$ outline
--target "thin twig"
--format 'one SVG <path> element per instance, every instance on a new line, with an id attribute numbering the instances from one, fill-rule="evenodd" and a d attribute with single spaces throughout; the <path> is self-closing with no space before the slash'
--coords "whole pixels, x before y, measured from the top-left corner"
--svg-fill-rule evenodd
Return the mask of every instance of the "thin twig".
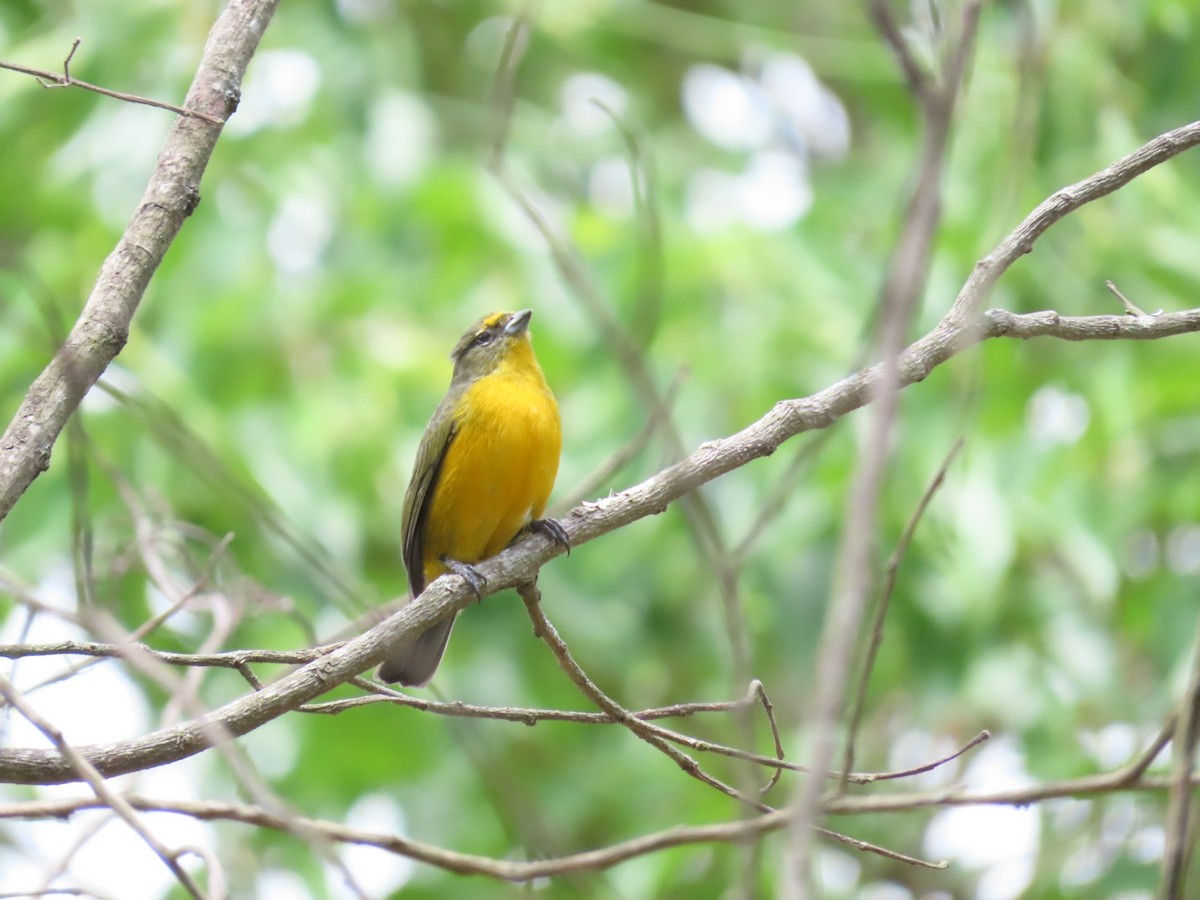
<path id="1" fill-rule="evenodd" d="M 1164 827 L 1166 842 L 1163 854 L 1162 871 L 1158 897 L 1162 900 L 1181 900 L 1185 895 L 1188 867 L 1193 849 L 1194 818 L 1192 788 L 1196 758 L 1197 741 L 1200 736 L 1200 632 L 1197 632 L 1191 676 L 1178 714 L 1174 716 L 1172 782 Z"/>
<path id="2" fill-rule="evenodd" d="M 48 739 L 67 762 L 92 789 L 98 799 L 120 817 L 162 861 L 185 890 L 197 900 L 204 900 L 204 894 L 192 877 L 179 863 L 176 853 L 165 847 L 142 821 L 136 810 L 121 796 L 110 788 L 104 778 L 86 758 L 67 742 L 62 732 L 30 707 L 5 676 L 0 675 L 0 692 L 10 708 L 15 710 Z"/>
<path id="3" fill-rule="evenodd" d="M 740 842 L 786 827 L 793 811 L 787 808 L 745 820 L 709 825 L 677 827 L 592 850 L 557 858 L 524 862 L 458 853 L 389 833 L 375 833 L 349 828 L 340 822 L 306 819 L 296 822 L 258 806 L 204 801 L 168 800 L 129 796 L 124 799 L 138 811 L 175 813 L 206 821 L 225 820 L 290 832 L 299 824 L 331 841 L 372 846 L 452 872 L 481 875 L 518 883 L 576 872 L 603 870 L 634 858 L 669 848 L 703 843 Z M 993 805 L 1020 807 L 1063 797 L 1086 797 L 1121 791 L 1169 791 L 1173 783 L 1170 778 L 1144 778 L 1129 783 L 1122 768 L 1111 773 L 988 792 L 973 792 L 957 788 L 921 793 L 879 794 L 826 800 L 823 806 L 826 813 L 842 815 L 873 815 L 939 807 Z M 0 819 L 64 819 L 79 811 L 105 806 L 93 797 L 0 803 Z"/>
<path id="4" fill-rule="evenodd" d="M 853 815 L 908 811 L 931 808 L 990 805 L 1022 807 L 1041 802 L 1069 797 L 1082 798 L 1135 791 L 1165 793 L 1172 789 L 1174 782 L 1171 777 L 1146 777 L 1130 782 L 1122 768 L 1112 772 L 993 791 L 971 791 L 959 786 L 925 792 L 845 796 L 827 799 L 823 804 L 823 813 L 837 815 Z M 1200 775 L 1192 775 L 1192 787 L 1200 786 Z"/>
<path id="5" fill-rule="evenodd" d="M 341 646 L 344 642 L 307 649 L 284 651 L 253 649 L 197 654 L 158 650 L 142 643 L 132 642 L 118 644 L 86 641 L 64 641 L 44 644 L 0 644 L 0 658 L 18 659 L 28 657 L 41 657 L 71 655 L 122 659 L 131 650 L 171 665 L 226 668 L 238 670 L 249 663 L 263 663 L 287 665 L 303 664 L 321 658 Z"/>
<path id="6" fill-rule="evenodd" d="M 106 257 L 86 302 L 63 344 L 29 388 L 0 439 L 0 519 L 4 519 L 35 478 L 47 469 L 53 445 L 83 398 L 126 343 L 133 318 L 150 281 L 169 246 L 199 202 L 199 182 L 223 129 L 201 126 L 202 119 L 183 114 L 173 122 L 143 196 L 114 250 Z M 243 74 L 274 13 L 279 0 L 244 0 L 226 5 L 208 34 L 201 61 L 186 98 L 187 107 L 222 120 L 234 111 Z"/>
<path id="7" fill-rule="evenodd" d="M 892 250 L 880 292 L 877 349 L 881 359 L 878 380 L 872 386 L 873 403 L 865 442 L 853 474 L 829 604 L 819 644 L 815 676 L 812 765 L 819 771 L 829 767 L 835 758 L 838 728 L 844 709 L 853 657 L 872 584 L 871 574 L 879 501 L 892 448 L 891 436 L 898 416 L 900 390 L 904 386 L 903 363 L 904 348 L 929 271 L 934 239 L 941 221 L 941 195 L 953 116 L 977 30 L 980 0 L 969 0 L 961 13 L 961 33 L 936 86 L 917 74 L 906 44 L 886 29 L 895 27 L 882 0 L 873 4 L 872 13 L 894 46 L 924 116 L 922 151 L 914 167 L 915 181 L 898 238 Z M 791 873 L 785 884 L 798 897 L 806 896 L 809 882 L 811 835 L 819 810 L 819 782 L 810 778 L 800 788 L 790 850 Z"/>
<path id="8" fill-rule="evenodd" d="M 1115 295 L 1123 304 L 1127 314 L 1133 316 L 1144 316 L 1149 315 L 1130 301 L 1118 288 L 1112 280 L 1106 280 L 1105 285 L 1111 293 Z M 1160 314 L 1161 310 L 1156 315 Z"/>
<path id="9" fill-rule="evenodd" d="M 990 739 L 992 734 L 987 730 L 983 730 L 973 738 L 952 752 L 931 762 L 906 769 L 875 775 L 875 781 L 903 779 L 926 773 L 942 766 L 956 759 L 975 747 Z M 855 777 L 849 776 L 845 780 L 853 782 Z"/>
<path id="10" fill-rule="evenodd" d="M 353 678 L 349 683 L 369 692 L 371 696 L 306 704 L 299 710 L 312 713 L 332 715 L 363 706 L 381 703 L 388 703 L 448 717 L 482 718 L 516 722 L 532 727 L 542 722 L 565 722 L 577 724 L 614 724 L 616 720 L 602 712 L 592 712 L 533 708 L 481 706 L 469 704 L 457 700 L 446 702 L 416 697 L 363 678 Z M 638 711 L 631 714 L 644 721 L 668 718 L 691 717 L 699 713 L 727 713 L 757 705 L 760 701 L 754 690 L 755 681 L 744 698 L 728 701 L 682 703 Z"/>
<path id="11" fill-rule="evenodd" d="M 569 649 L 556 630 L 546 617 L 540 603 L 540 594 L 535 583 L 528 582 L 517 588 L 533 625 L 535 635 L 545 642 L 557 659 L 562 670 L 584 695 L 618 723 L 626 727 L 638 737 L 673 760 L 684 772 L 705 784 L 761 812 L 771 812 L 772 808 L 729 785 L 707 774 L 695 760 L 675 748 L 653 726 L 639 719 L 610 698 L 595 685 L 574 659 Z"/>
<path id="12" fill-rule="evenodd" d="M 924 491 L 887 563 L 871 633 L 856 694 L 850 711 L 845 748 L 843 770 L 847 773 L 853 771 L 856 739 L 865 705 L 865 699 L 876 657 L 883 640 L 883 627 L 895 587 L 899 566 L 907 551 L 917 527 L 933 497 L 944 481 L 947 471 L 964 444 L 964 438 L 960 437 L 951 448 Z"/>
<path id="13" fill-rule="evenodd" d="M 550 859 L 518 861 L 461 853 L 392 834 L 351 828 L 339 822 L 302 818 L 292 824 L 285 817 L 258 806 L 207 801 L 161 800 L 132 796 L 126 799 L 138 810 L 175 813 L 206 821 L 225 820 L 291 833 L 295 825 L 320 833 L 330 841 L 374 847 L 458 874 L 480 875 L 518 883 L 581 872 L 605 870 L 625 861 L 669 848 L 704 843 L 738 843 L 781 828 L 787 822 L 788 811 L 780 811 L 742 821 L 685 827 L 675 827 L 601 848 Z M 102 805 L 88 798 L 72 800 L 45 800 L 0 804 L 0 818 L 64 818 L 78 811 Z"/>
<path id="14" fill-rule="evenodd" d="M 922 868 L 941 870 L 949 867 L 949 861 L 931 862 L 904 854 L 819 826 L 814 826 L 813 832 L 854 847 L 861 851 L 868 852 L 910 865 Z"/>
<path id="15" fill-rule="evenodd" d="M 45 88 L 76 87 L 126 102 L 154 107 L 174 112 L 180 115 L 191 117 L 219 126 L 224 124 L 224 119 L 195 110 L 159 101 L 98 86 L 70 76 L 69 65 L 77 49 L 81 42 L 81 38 L 75 38 L 70 51 L 64 61 L 62 73 L 29 67 L 0 60 L 0 68 L 35 77 Z"/>
<path id="16" fill-rule="evenodd" d="M 1047 335 L 1068 339 L 1156 339 L 1200 330 L 1200 309 L 1145 318 L 1124 316 L 1069 318 L 1050 311 L 1022 316 L 999 310 L 980 312 L 1000 276 L 1052 226 L 1080 207 L 1115 191 L 1146 172 L 1200 143 L 1200 122 L 1194 122 L 1159 136 L 1090 177 L 1060 190 L 1039 205 L 976 266 L 938 326 L 908 347 L 899 362 L 902 385 L 918 382 L 955 355 L 987 338 Z M 622 492 L 579 507 L 560 520 L 573 547 L 578 546 L 632 522 L 660 512 L 701 485 L 777 450 L 785 441 L 804 432 L 826 428 L 846 414 L 869 403 L 883 373 L 878 364 L 851 375 L 809 397 L 782 401 L 740 432 L 701 445 L 687 457 Z M 211 714 L 240 736 L 255 729 L 378 664 L 393 644 L 478 601 L 476 596 L 459 576 L 443 576 L 428 587 L 418 599 L 316 663 L 312 663 L 251 695 L 235 699 Z M 0 514 L 5 514 L 27 488 L 59 431 L 65 408 L 46 412 L 35 389 L 26 399 L 0 443 Z M 182 759 L 208 748 L 204 730 L 193 722 L 138 737 L 86 748 L 89 756 L 106 775 L 143 769 Z M 477 567 L 487 582 L 487 595 L 525 582 L 563 550 L 547 537 L 535 534 L 521 538 L 511 547 Z M 0 781 L 46 784 L 78 778 L 55 753 L 23 748 L 0 748 Z M 38 380 L 54 384 L 62 371 L 52 366 Z"/>
<path id="17" fill-rule="evenodd" d="M 491 83 L 489 102 L 492 132 L 491 153 L 491 163 L 494 167 L 500 164 L 507 144 L 515 98 L 515 84 L 519 63 L 527 46 L 538 2 L 534 0 L 526 0 L 519 13 L 513 20 L 507 30 L 496 71 Z"/>
<path id="18" fill-rule="evenodd" d="M 1172 713 L 1167 719 L 1155 738 L 1147 747 L 1123 768 L 1129 781 L 1136 781 L 1142 777 L 1170 741 L 1175 732 L 1177 717 L 1177 713 Z"/>
<path id="19" fill-rule="evenodd" d="M 774 711 L 773 705 L 762 683 L 756 679 L 751 682 L 750 689 L 751 695 L 757 698 L 761 704 L 769 725 L 776 754 L 776 759 L 781 762 L 785 759 L 785 754 Z M 776 767 L 774 772 L 767 784 L 761 789 L 760 793 L 765 796 L 777 783 L 782 774 L 783 767 Z"/>
<path id="20" fill-rule="evenodd" d="M 909 44 L 894 17 L 887 0 L 872 0 L 869 4 L 869 12 L 872 21 L 894 54 L 911 92 L 919 98 L 923 98 L 931 88 L 930 76 L 919 64 Z"/>

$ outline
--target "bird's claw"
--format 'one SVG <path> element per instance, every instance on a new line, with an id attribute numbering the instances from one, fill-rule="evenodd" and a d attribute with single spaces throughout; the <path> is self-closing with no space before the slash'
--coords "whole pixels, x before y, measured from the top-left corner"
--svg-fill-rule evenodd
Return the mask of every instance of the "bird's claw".
<path id="1" fill-rule="evenodd" d="M 443 556 L 441 561 L 449 571 L 463 578 L 472 590 L 478 600 L 482 601 L 483 591 L 487 585 L 487 579 L 472 565 Z"/>
<path id="2" fill-rule="evenodd" d="M 565 549 L 567 555 L 570 555 L 571 548 L 566 531 L 558 521 L 552 518 L 533 520 L 528 527 L 532 531 L 540 532 Z"/>

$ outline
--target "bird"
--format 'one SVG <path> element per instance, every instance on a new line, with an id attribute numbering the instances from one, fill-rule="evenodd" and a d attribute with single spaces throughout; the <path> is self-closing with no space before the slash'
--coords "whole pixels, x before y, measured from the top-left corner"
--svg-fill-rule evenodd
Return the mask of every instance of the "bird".
<path id="1" fill-rule="evenodd" d="M 437 577 L 450 571 L 465 577 L 478 596 L 486 582 L 473 566 L 501 551 L 526 529 L 539 530 L 570 549 L 565 531 L 556 520 L 541 518 L 558 474 L 562 439 L 559 407 L 534 353 L 529 331 L 532 309 L 495 313 L 483 316 L 469 328 L 452 350 L 453 372 L 447 394 L 435 410 L 422 436 L 402 508 L 402 556 L 413 601 Z M 390 649 L 378 673 L 382 681 L 417 688 L 430 682 L 442 658 L 456 617 L 452 615 Z"/>

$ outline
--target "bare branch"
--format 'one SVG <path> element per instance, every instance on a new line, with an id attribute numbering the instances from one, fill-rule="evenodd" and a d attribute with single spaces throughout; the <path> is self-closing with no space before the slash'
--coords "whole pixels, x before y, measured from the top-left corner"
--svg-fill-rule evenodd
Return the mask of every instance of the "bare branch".
<path id="1" fill-rule="evenodd" d="M 65 343 L 32 385 L 0 441 L 0 519 L 4 518 L 34 479 L 48 467 L 51 449 L 72 412 L 126 342 L 131 321 L 150 279 L 185 220 L 199 203 L 199 182 L 222 129 L 192 116 L 181 116 L 172 127 L 141 202 L 123 236 L 102 267 L 93 291 Z M 203 56 L 185 105 L 222 123 L 235 108 L 242 76 L 279 0 L 248 0 L 227 5 L 210 33 Z"/>
<path id="2" fill-rule="evenodd" d="M 53 744 L 64 760 L 92 789 L 97 799 L 119 816 L 147 845 L 163 862 L 189 894 L 197 900 L 204 900 L 204 894 L 191 876 L 179 864 L 178 855 L 161 844 L 125 799 L 110 788 L 103 777 L 65 738 L 61 731 L 43 718 L 25 702 L 6 677 L 0 674 L 0 696 Z"/>
<path id="3" fill-rule="evenodd" d="M 1147 777 L 1130 781 L 1122 769 L 1114 772 L 993 791 L 972 791 L 959 787 L 916 793 L 876 794 L 868 796 L 845 796 L 829 799 L 822 806 L 826 814 L 847 815 L 909 811 L 926 808 L 958 806 L 994 805 L 1021 807 L 1040 802 L 1068 797 L 1089 797 L 1127 791 L 1168 792 L 1174 783 L 1169 777 Z M 1200 785 L 1200 777 L 1193 776 L 1192 787 Z"/>
<path id="4" fill-rule="evenodd" d="M 369 692 L 368 696 L 303 705 L 299 711 L 332 715 L 363 706 L 387 703 L 447 717 L 478 718 L 517 722 L 531 727 L 543 722 L 567 722 L 577 724 L 615 724 L 616 720 L 605 713 L 550 709 L 478 706 L 458 701 L 445 702 L 415 697 L 363 678 L 353 678 L 350 683 Z M 705 712 L 730 712 L 747 709 L 762 702 L 768 707 L 768 716 L 774 721 L 765 693 L 758 682 L 752 682 L 747 695 L 739 700 L 712 702 L 692 702 L 638 711 L 631 714 L 644 721 L 666 718 L 688 717 Z"/>
<path id="5" fill-rule="evenodd" d="M 838 725 L 843 712 L 855 647 L 871 590 L 876 515 L 886 467 L 892 448 L 891 434 L 898 412 L 901 386 L 900 355 L 911 328 L 928 273 L 934 240 L 941 220 L 942 185 L 954 111 L 977 32 L 979 0 L 969 0 L 962 12 L 960 33 L 936 83 L 919 71 L 908 44 L 893 23 L 885 0 L 874 0 L 871 10 L 877 25 L 892 45 L 924 115 L 922 150 L 915 167 L 915 183 L 905 211 L 902 229 L 891 254 L 879 298 L 878 352 L 882 358 L 879 378 L 872 390 L 876 400 L 871 413 L 867 440 L 857 462 L 849 496 L 830 599 L 820 641 L 815 676 L 813 766 L 822 771 L 833 763 Z M 803 893 L 808 880 L 810 838 L 818 806 L 820 784 L 811 779 L 801 787 L 791 849 L 794 868 L 793 885 Z"/>
<path id="6" fill-rule="evenodd" d="M 1025 339 L 1048 336 L 1070 341 L 1111 340 L 1155 340 L 1170 336 L 1194 332 L 1200 329 L 1200 309 L 1149 316 L 1112 315 L 1108 316 L 1062 316 L 1051 310 L 1018 315 L 1004 310 L 992 309 L 984 315 L 985 336 Z"/>
<path id="7" fill-rule="evenodd" d="M 458 874 L 482 875 L 505 881 L 521 882 L 585 871 L 601 871 L 631 859 L 670 848 L 705 843 L 742 842 L 787 826 L 793 811 L 787 808 L 741 821 L 697 826 L 676 827 L 597 849 L 551 859 L 520 862 L 459 853 L 396 835 L 350 828 L 339 822 L 302 818 L 296 822 L 257 806 L 217 802 L 154 799 L 127 794 L 125 801 L 138 811 L 175 813 L 200 819 L 231 821 L 293 833 L 298 829 L 321 834 L 326 840 L 372 846 Z M 904 812 L 935 807 L 982 805 L 1024 806 L 1062 797 L 1096 796 L 1117 791 L 1168 791 L 1173 783 L 1170 778 L 1145 778 L 1129 781 L 1123 768 L 1115 772 L 996 791 L 970 791 L 960 788 L 918 793 L 877 794 L 863 797 L 842 797 L 825 800 L 822 811 L 829 814 L 852 815 Z M 80 811 L 106 805 L 93 798 L 24 801 L 0 805 L 0 819 L 64 819 Z M 853 845 L 874 852 L 874 847 L 839 836 Z M 926 866 L 941 866 L 906 857 L 899 857 Z"/>
<path id="8" fill-rule="evenodd" d="M 854 847 L 861 851 L 874 853 L 913 866 L 932 869 L 947 869 L 949 865 L 948 861 L 931 862 L 904 854 L 819 826 L 814 826 L 813 832 Z"/>
<path id="9" fill-rule="evenodd" d="M 869 0 L 869 11 L 871 20 L 892 51 L 912 93 L 920 98 L 931 89 L 931 81 L 929 73 L 919 64 L 891 11 L 888 0 Z"/>
<path id="10" fill-rule="evenodd" d="M 528 582 L 517 587 L 534 627 L 534 634 L 545 642 L 554 654 L 565 674 L 586 696 L 608 715 L 628 729 L 641 739 L 669 757 L 687 774 L 707 785 L 762 812 L 771 812 L 770 807 L 707 774 L 696 761 L 671 745 L 658 728 L 639 719 L 606 695 L 594 684 L 574 659 L 567 646 L 541 609 L 540 594 L 534 582 Z"/>
<path id="11" fill-rule="evenodd" d="M 77 641 L 64 641 L 50 644 L 0 644 L 0 658 L 12 659 L 67 655 L 78 655 L 101 658 L 124 658 L 131 652 L 137 652 L 171 665 L 240 669 L 251 663 L 266 663 L 291 665 L 307 663 L 326 655 L 342 644 L 336 644 L 302 650 L 278 651 L 251 649 L 202 654 L 193 654 L 156 650 L 142 643 L 129 643 L 119 644 Z"/>
<path id="12" fill-rule="evenodd" d="M 760 700 L 769 724 L 777 760 L 783 761 L 785 754 L 776 719 L 773 705 L 768 696 L 762 683 L 756 679 L 751 684 L 750 689 L 753 695 Z M 764 796 L 775 786 L 782 774 L 782 767 L 777 767 L 771 778 L 761 791 Z"/>
<path id="13" fill-rule="evenodd" d="M 76 87 L 126 102 L 149 106 L 174 112 L 180 115 L 195 118 L 219 126 L 224 125 L 224 118 L 204 112 L 102 87 L 77 79 L 70 75 L 69 66 L 81 42 L 82 38 L 75 38 L 70 51 L 64 61 L 62 74 L 20 65 L 0 60 L 0 68 L 32 76 L 46 88 L 69 87 Z"/>
<path id="14" fill-rule="evenodd" d="M 1142 319 L 1123 316 L 1074 318 L 1051 312 L 1020 316 L 996 310 L 984 317 L 979 311 L 1000 275 L 1051 226 L 1076 209 L 1121 187 L 1142 173 L 1200 143 L 1200 122 L 1194 122 L 1158 137 L 1089 178 L 1057 192 L 1039 206 L 985 258 L 978 263 L 940 325 L 906 349 L 898 362 L 901 385 L 921 381 L 946 360 L 987 338 L 1008 334 L 1025 337 L 1043 334 L 1073 339 L 1158 338 L 1200 330 L 1200 309 Z M 869 401 L 882 373 L 879 364 L 862 370 L 809 397 L 778 402 L 765 416 L 733 435 L 701 445 L 692 454 L 637 485 L 599 501 L 582 504 L 561 520 L 572 546 L 578 546 L 629 523 L 657 513 L 701 485 L 775 451 L 785 441 L 803 432 L 824 428 Z M 378 664 L 392 644 L 477 601 L 476 595 L 460 576 L 442 576 L 429 585 L 422 596 L 357 638 L 257 693 L 231 702 L 212 714 L 231 734 L 243 735 Z M 195 721 L 143 737 L 80 749 L 106 775 L 138 770 L 179 760 L 207 748 L 203 728 Z M 477 566 L 490 594 L 528 582 L 540 567 L 564 551 L 561 546 L 541 534 L 526 535 L 502 553 Z M 54 753 L 6 747 L 0 750 L 0 781 L 52 784 L 77 777 Z"/>
<path id="15" fill-rule="evenodd" d="M 1187 870 L 1194 846 L 1195 815 L 1192 796 L 1197 744 L 1200 737 L 1200 633 L 1197 633 L 1192 673 L 1178 714 L 1174 716 L 1172 780 L 1164 831 L 1166 840 L 1163 857 L 1159 896 L 1164 900 L 1181 900 L 1185 895 Z"/>
<path id="16" fill-rule="evenodd" d="M 902 770 L 877 775 L 874 780 L 890 780 L 907 778 L 932 771 L 958 758 L 970 750 L 991 738 L 991 733 L 985 729 L 969 741 L 951 753 L 928 763 Z M 845 780 L 853 782 L 855 776 L 849 775 Z"/>
<path id="17" fill-rule="evenodd" d="M 140 811 L 170 812 L 205 820 L 223 820 L 291 832 L 298 827 L 323 835 L 327 840 L 375 847 L 449 871 L 466 875 L 482 875 L 505 881 L 526 882 L 540 878 L 607 869 L 627 860 L 673 847 L 702 843 L 739 842 L 780 828 L 786 822 L 787 812 L 777 812 L 743 821 L 688 827 L 678 827 L 626 841 L 603 848 L 551 859 L 521 862 L 460 853 L 392 834 L 354 829 L 337 822 L 303 818 L 293 823 L 263 807 L 229 803 L 173 800 L 164 801 L 128 795 L 127 802 Z M 78 811 L 103 805 L 89 798 L 77 800 L 45 800 L 0 805 L 0 818 L 64 818 Z"/>
<path id="18" fill-rule="evenodd" d="M 1149 315 L 1131 302 L 1118 288 L 1112 280 L 1106 280 L 1105 285 L 1123 304 L 1127 314 L 1135 316 L 1145 316 Z"/>
<path id="19" fill-rule="evenodd" d="M 848 774 L 853 768 L 855 741 L 865 703 L 865 698 L 876 656 L 883 639 L 883 626 L 894 589 L 900 563 L 906 553 L 916 529 L 934 495 L 940 487 L 951 464 L 963 446 L 964 441 L 961 437 L 954 444 L 924 491 L 885 567 L 884 580 L 856 696 L 850 708 L 843 768 Z M 977 740 L 985 740 L 989 736 L 986 731 Z M 965 752 L 972 744 L 958 752 Z"/>

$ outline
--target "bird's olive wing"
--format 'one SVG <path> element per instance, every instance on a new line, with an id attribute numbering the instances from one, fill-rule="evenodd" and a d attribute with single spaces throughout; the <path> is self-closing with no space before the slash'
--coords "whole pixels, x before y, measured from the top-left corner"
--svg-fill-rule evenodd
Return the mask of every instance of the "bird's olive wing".
<path id="1" fill-rule="evenodd" d="M 447 451 L 455 435 L 454 418 L 451 404 L 444 401 L 431 420 L 420 442 L 410 482 L 405 495 L 402 516 L 402 557 L 407 570 L 410 589 L 414 599 L 425 587 L 423 542 L 424 528 L 442 465 Z"/>

